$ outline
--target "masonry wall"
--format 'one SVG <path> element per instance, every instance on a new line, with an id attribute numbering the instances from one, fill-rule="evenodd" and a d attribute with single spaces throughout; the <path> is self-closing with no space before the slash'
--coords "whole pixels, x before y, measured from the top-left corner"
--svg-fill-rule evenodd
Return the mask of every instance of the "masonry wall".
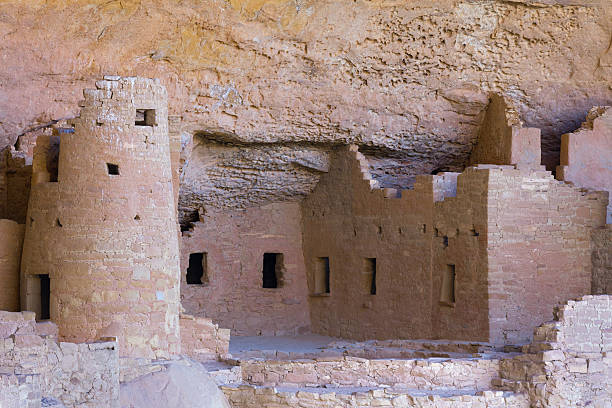
<path id="1" fill-rule="evenodd" d="M 174 201 L 167 123 L 167 105 L 165 89 L 156 81 L 133 78 L 110 77 L 96 83 L 97 89 L 84 91 L 81 114 L 74 124 L 74 133 L 61 133 L 58 182 L 47 182 L 42 169 L 35 168 L 29 206 L 22 267 L 22 297 L 24 309 L 37 311 L 36 274 L 49 274 L 51 287 L 51 319 L 58 324 L 60 338 L 76 342 L 92 341 L 100 337 L 117 336 L 122 356 L 161 358 L 180 352 L 178 228 Z M 153 114 L 142 123 L 136 124 L 137 109 L 151 110 Z M 109 164 L 116 165 L 118 174 L 113 170 Z"/>
<path id="2" fill-rule="evenodd" d="M 594 107 L 590 111 L 585 122 L 580 129 L 572 133 L 562 135 L 560 166 L 557 169 L 557 178 L 575 184 L 576 186 L 605 191 L 612 193 L 612 107 Z M 607 213 L 607 222 L 612 224 L 612 203 L 609 203 Z"/>
<path id="3" fill-rule="evenodd" d="M 414 190 L 398 192 L 388 189 L 379 189 L 368 173 L 368 161 L 354 148 L 338 148 L 332 160 L 332 166 L 311 195 L 303 201 L 304 253 L 309 279 L 310 301 L 313 331 L 321 334 L 358 339 L 377 338 L 435 338 L 476 340 L 515 344 L 528 341 L 534 327 L 551 318 L 551 308 L 571 298 L 589 293 L 591 289 L 591 231 L 604 224 L 606 199 L 605 193 L 585 191 L 555 180 L 550 173 L 525 166 L 520 171 L 511 166 L 481 165 L 467 169 L 459 175 L 452 173 L 418 177 Z M 329 294 L 314 294 L 317 259 L 329 256 L 331 282 Z M 365 258 L 376 258 L 376 295 L 370 294 Z M 451 298 L 446 298 L 445 275 L 454 277 L 454 290 Z"/>
<path id="4" fill-rule="evenodd" d="M 459 288 L 455 305 L 441 313 L 447 315 L 441 317 L 439 309 L 441 277 L 448 263 L 457 262 L 460 247 L 478 248 L 478 241 L 467 235 L 463 225 L 460 237 L 456 235 L 455 219 L 461 219 L 463 215 L 457 211 L 437 218 L 440 228 L 436 234 L 434 211 L 434 200 L 440 201 L 456 193 L 456 175 L 419 176 L 413 190 L 402 191 L 399 199 L 395 190 L 373 188 L 377 183 L 369 178 L 368 163 L 355 147 L 338 149 L 332 159 L 329 173 L 323 176 L 313 193 L 302 202 L 302 213 L 304 228 L 304 254 L 308 272 L 313 331 L 327 335 L 357 339 L 378 338 L 438 338 L 484 340 L 488 339 L 486 284 L 482 279 L 467 284 L 479 272 L 463 271 L 457 276 L 466 283 Z M 330 294 L 314 294 L 317 259 L 329 256 L 330 270 Z M 376 295 L 371 295 L 370 276 L 367 272 L 366 258 L 376 258 Z M 478 251 L 457 268 L 483 268 L 482 259 L 483 253 Z M 473 217 L 465 215 L 470 230 L 473 222 L 483 224 L 485 220 L 469 222 L 478 217 L 486 217 L 485 213 L 474 212 Z"/>
<path id="5" fill-rule="evenodd" d="M 519 170 L 508 167 L 489 169 L 488 208 L 488 248 L 489 316 L 491 327 L 492 341 L 500 343 L 523 343 L 530 340 L 533 328 L 545 321 L 552 319 L 552 309 L 572 298 L 591 293 L 591 230 L 605 224 L 607 198 L 605 193 L 585 191 L 555 180 L 549 171 Z"/>
<path id="6" fill-rule="evenodd" d="M 13 220 L 0 219 L 0 310 L 16 312 L 20 310 L 20 294 L 19 290 L 20 280 L 19 273 L 24 231 L 24 226 L 18 224 Z"/>
<path id="7" fill-rule="evenodd" d="M 119 369 L 117 343 L 113 341 L 76 344 L 57 341 L 57 328 L 50 322 L 36 323 L 32 312 L 9 313 L 0 311 L 0 402 L 5 392 L 10 395 L 6 399 L 16 407 L 33 407 L 40 406 L 40 397 L 51 397 L 59 400 L 69 408 L 77 406 L 81 407 L 96 408 L 118 407 L 119 389 Z"/>
<path id="8" fill-rule="evenodd" d="M 554 319 L 537 328 L 534 333 L 534 340 L 526 349 L 527 353 L 501 363 L 502 386 L 529 395 L 531 406 L 545 407 L 609 407 L 612 388 L 612 360 L 609 355 L 612 350 L 612 297 L 604 295 L 599 296 L 585 296 L 575 300 L 571 300 L 556 309 Z"/>
<path id="9" fill-rule="evenodd" d="M 591 236 L 593 248 L 592 257 L 592 294 L 612 294 L 612 225 L 608 223 L 605 227 L 594 229 Z"/>
<path id="10" fill-rule="evenodd" d="M 194 226 L 193 230 L 183 233 L 181 244 L 181 292 L 182 304 L 186 312 L 198 316 L 205 316 L 221 327 L 231 329 L 232 335 L 293 335 L 307 331 L 310 323 L 307 296 L 306 275 L 302 250 L 302 233 L 299 203 L 277 203 L 257 208 L 233 211 L 216 211 L 210 208 Z M 263 256 L 265 252 L 282 254 L 282 267 L 279 288 L 262 288 Z M 186 277 L 190 253 L 206 253 L 206 277 L 203 284 L 187 284 Z"/>
<path id="11" fill-rule="evenodd" d="M 522 167 L 536 168 L 540 166 L 541 160 L 540 130 L 536 128 L 523 128 L 517 111 L 502 95 L 491 94 L 484 120 L 479 130 L 477 142 L 472 152 L 470 159 L 471 164 L 482 164 L 515 165 Z"/>

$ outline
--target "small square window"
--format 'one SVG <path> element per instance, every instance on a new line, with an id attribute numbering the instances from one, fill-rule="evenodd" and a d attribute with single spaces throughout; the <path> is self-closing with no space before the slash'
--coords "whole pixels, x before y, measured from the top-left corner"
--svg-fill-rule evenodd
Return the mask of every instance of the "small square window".
<path id="1" fill-rule="evenodd" d="M 107 167 L 108 174 L 111 175 L 119 175 L 119 166 L 116 164 L 110 163 L 106 163 Z"/>
<path id="2" fill-rule="evenodd" d="M 135 124 L 137 126 L 155 126 L 156 124 L 155 109 L 136 109 Z"/>

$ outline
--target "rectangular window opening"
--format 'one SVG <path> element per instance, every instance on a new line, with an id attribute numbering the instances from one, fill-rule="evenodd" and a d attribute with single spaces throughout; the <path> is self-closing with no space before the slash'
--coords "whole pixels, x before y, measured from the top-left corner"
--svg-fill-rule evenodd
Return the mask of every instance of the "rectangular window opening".
<path id="1" fill-rule="evenodd" d="M 41 312 L 38 320 L 50 320 L 50 279 L 48 274 L 40 274 L 38 276 L 40 280 L 40 298 Z"/>
<path id="2" fill-rule="evenodd" d="M 262 288 L 278 288 L 282 286 L 283 255 L 284 254 L 278 253 L 264 253 L 263 258 L 262 283 Z"/>
<path id="3" fill-rule="evenodd" d="M 116 164 L 110 163 L 106 163 L 107 167 L 108 175 L 119 175 L 119 166 Z"/>
<path id="4" fill-rule="evenodd" d="M 368 290 L 371 295 L 376 295 L 376 258 L 365 258 L 365 284 L 366 290 Z"/>
<path id="5" fill-rule="evenodd" d="M 443 273 L 440 299 L 440 303 L 447 306 L 454 306 L 455 302 L 455 282 L 456 278 L 455 265 L 449 264 L 446 268 Z"/>
<path id="6" fill-rule="evenodd" d="M 208 277 L 207 252 L 203 252 L 201 253 L 191 253 L 189 257 L 189 265 L 187 269 L 186 276 L 186 280 L 187 284 L 208 285 L 209 281 Z"/>
<path id="7" fill-rule="evenodd" d="M 156 126 L 155 113 L 155 109 L 136 109 L 135 124 L 137 126 Z"/>
<path id="8" fill-rule="evenodd" d="M 314 294 L 330 294 L 330 268 L 329 257 L 321 257 L 316 260 L 315 264 L 314 289 Z"/>

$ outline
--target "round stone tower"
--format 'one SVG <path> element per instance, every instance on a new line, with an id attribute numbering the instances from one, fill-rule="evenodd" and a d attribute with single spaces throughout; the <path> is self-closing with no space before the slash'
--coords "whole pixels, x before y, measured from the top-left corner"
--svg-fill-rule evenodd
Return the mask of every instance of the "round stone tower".
<path id="1" fill-rule="evenodd" d="M 176 208 L 174 204 L 167 117 L 167 97 L 165 89 L 158 81 L 138 78 L 105 77 L 94 90 L 85 90 L 80 117 L 74 121 L 74 129 L 65 129 L 60 133 L 58 174 L 56 183 L 48 174 L 48 168 L 33 168 L 33 183 L 28 212 L 22 267 L 22 308 L 35 311 L 44 319 L 47 307 L 49 316 L 59 327 L 61 339 L 74 342 L 91 341 L 101 337 L 117 336 L 122 356 L 159 358 L 180 352 L 179 311 L 179 257 Z M 39 154 L 48 154 L 52 149 L 39 148 Z M 35 157 L 35 163 L 49 163 L 50 159 L 44 160 Z M 47 286 L 49 293 L 47 299 L 44 293 Z"/>

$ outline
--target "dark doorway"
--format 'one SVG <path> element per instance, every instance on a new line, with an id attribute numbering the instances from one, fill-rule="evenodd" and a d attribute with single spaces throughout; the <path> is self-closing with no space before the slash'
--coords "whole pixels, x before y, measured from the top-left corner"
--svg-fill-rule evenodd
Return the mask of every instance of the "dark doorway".
<path id="1" fill-rule="evenodd" d="M 192 253 L 189 257 L 189 265 L 187 269 L 186 280 L 188 284 L 204 284 L 208 283 L 207 270 L 207 253 Z"/>
<path id="2" fill-rule="evenodd" d="M 38 275 L 40 280 L 40 294 L 41 314 L 39 320 L 46 320 L 50 319 L 50 279 L 48 274 L 42 274 Z"/>
<path id="3" fill-rule="evenodd" d="M 263 274 L 262 285 L 263 288 L 276 288 L 280 287 L 281 274 L 282 266 L 282 254 L 276 253 L 264 253 L 263 260 L 263 269 L 262 276 Z"/>
<path id="4" fill-rule="evenodd" d="M 371 295 L 376 295 L 376 258 L 366 258 L 366 274 L 368 282 L 368 288 Z"/>

